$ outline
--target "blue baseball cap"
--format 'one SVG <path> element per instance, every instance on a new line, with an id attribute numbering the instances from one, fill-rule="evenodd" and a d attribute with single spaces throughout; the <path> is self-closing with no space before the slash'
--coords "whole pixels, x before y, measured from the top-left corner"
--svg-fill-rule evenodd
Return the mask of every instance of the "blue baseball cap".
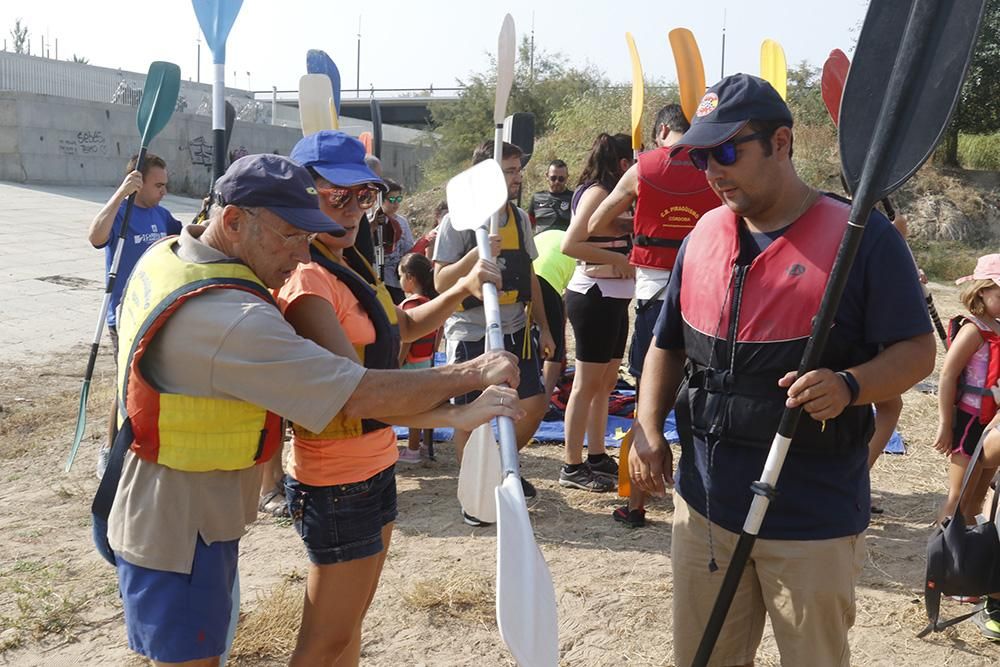
<path id="1" fill-rule="evenodd" d="M 214 189 L 216 204 L 265 208 L 295 227 L 308 232 L 323 232 L 342 237 L 347 231 L 321 211 L 314 181 L 308 170 L 286 157 L 272 154 L 257 154 L 242 157 L 232 163 L 223 176 L 216 181 Z"/>
<path id="2" fill-rule="evenodd" d="M 352 186 L 371 182 L 387 192 L 386 184 L 365 163 L 365 148 L 361 142 L 341 131 L 322 130 L 299 139 L 289 156 L 301 165 L 312 169 L 332 184 L 340 186 Z"/>
<path id="3" fill-rule="evenodd" d="M 691 128 L 671 147 L 671 156 L 686 148 L 710 148 L 726 142 L 737 134 L 751 120 L 786 121 L 789 127 L 793 124 L 791 112 L 784 101 L 771 84 L 760 78 L 745 74 L 735 74 L 723 79 L 708 90 L 703 97 L 691 121 Z"/>

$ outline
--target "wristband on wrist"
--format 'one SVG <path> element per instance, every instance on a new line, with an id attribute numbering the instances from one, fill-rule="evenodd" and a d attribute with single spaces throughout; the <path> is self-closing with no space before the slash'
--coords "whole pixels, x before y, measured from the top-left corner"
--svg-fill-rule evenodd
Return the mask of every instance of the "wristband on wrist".
<path id="1" fill-rule="evenodd" d="M 845 370 L 835 373 L 840 377 L 841 377 L 847 386 L 850 395 L 850 399 L 848 405 L 853 405 L 857 400 L 860 393 L 860 387 L 855 377 L 850 371 Z"/>

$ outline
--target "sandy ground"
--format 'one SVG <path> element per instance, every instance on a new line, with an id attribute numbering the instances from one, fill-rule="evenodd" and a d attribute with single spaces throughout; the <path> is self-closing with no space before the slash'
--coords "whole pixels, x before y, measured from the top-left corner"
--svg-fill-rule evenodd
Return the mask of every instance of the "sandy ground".
<path id="1" fill-rule="evenodd" d="M 5 544 L 0 554 L 0 665 L 143 665 L 128 651 L 114 573 L 94 552 L 89 539 L 89 506 L 96 484 L 92 465 L 103 434 L 111 383 L 110 358 L 101 354 L 82 454 L 71 474 L 63 474 L 62 466 L 72 435 L 85 352 L 83 346 L 50 358 L 44 365 L 4 364 L 0 370 L 0 525 Z M 536 445 L 524 457 L 524 473 L 540 490 L 531 510 L 536 537 L 554 577 L 559 610 L 561 665 L 672 665 L 671 624 L 670 501 L 659 501 L 649 507 L 650 527 L 632 532 L 609 518 L 618 498 L 561 489 L 556 482 L 561 449 Z M 474 529 L 462 524 L 455 495 L 457 469 L 450 444 L 438 445 L 438 462 L 401 469 L 398 476 L 400 516 L 380 588 L 366 622 L 362 663 L 369 665 L 511 665 L 492 616 L 496 544 L 496 529 Z M 909 454 L 883 457 L 873 473 L 874 496 L 886 513 L 874 520 L 867 536 L 868 558 L 857 589 L 858 617 L 851 635 L 853 665 L 994 665 L 1000 662 L 1000 647 L 983 640 L 970 622 L 920 641 L 914 635 L 925 623 L 921 596 L 925 544 L 932 518 L 945 490 L 946 461 L 930 447 L 936 424 L 936 398 L 909 391 L 901 425 Z M 243 599 L 241 624 L 231 665 L 278 665 L 286 662 L 296 631 L 307 561 L 301 543 L 289 523 L 262 517 L 241 544 Z M 942 315 L 957 311 L 952 289 L 934 286 Z M 769 630 L 757 658 L 757 665 L 779 664 Z M 951 602 L 944 613 L 960 608 Z"/>

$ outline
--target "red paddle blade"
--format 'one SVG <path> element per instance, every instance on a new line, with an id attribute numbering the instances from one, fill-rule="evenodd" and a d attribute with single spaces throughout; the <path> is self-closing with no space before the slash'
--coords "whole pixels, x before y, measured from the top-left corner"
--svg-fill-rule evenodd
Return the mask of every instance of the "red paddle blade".
<path id="1" fill-rule="evenodd" d="M 841 101 L 850 65 L 850 61 L 844 52 L 839 49 L 833 49 L 828 57 L 823 66 L 821 81 L 821 90 L 823 99 L 829 114 L 835 126 L 839 125 L 839 113 Z"/>

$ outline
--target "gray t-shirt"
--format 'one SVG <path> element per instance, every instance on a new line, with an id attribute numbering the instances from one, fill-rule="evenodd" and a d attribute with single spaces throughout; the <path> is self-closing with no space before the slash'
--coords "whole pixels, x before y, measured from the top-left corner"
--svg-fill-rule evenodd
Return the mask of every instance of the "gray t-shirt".
<path id="1" fill-rule="evenodd" d="M 161 392 L 239 400 L 256 404 L 315 431 L 321 431 L 345 404 L 366 372 L 363 367 L 297 335 L 276 307 L 248 292 L 217 288 L 187 300 L 167 321 L 151 343 L 140 367 L 144 375 Z M 258 466 L 236 471 L 184 472 L 140 459 L 129 451 L 109 519 L 109 540 L 113 549 L 130 563 L 153 569 L 190 574 L 196 541 L 199 534 L 206 543 L 239 539 L 256 516 L 260 479 Z M 197 240 L 205 228 L 191 225 L 182 231 L 178 255 L 187 261 L 206 262 L 226 259 L 225 255 Z"/>
<path id="2" fill-rule="evenodd" d="M 440 224 L 437 239 L 435 243 L 433 261 L 445 264 L 452 264 L 462 259 L 468 252 L 476 247 L 475 235 L 473 231 L 457 231 L 451 224 L 449 215 L 445 215 Z M 482 307 L 457 312 L 446 320 L 444 331 L 447 340 L 478 341 L 485 337 L 485 315 Z M 524 328 L 526 323 L 525 306 L 521 303 L 500 305 L 501 327 L 505 334 L 511 334 Z M 531 260 L 537 258 L 538 254 L 527 214 L 522 209 L 515 207 L 525 248 Z M 504 218 L 502 226 L 507 225 L 507 218 Z"/>

